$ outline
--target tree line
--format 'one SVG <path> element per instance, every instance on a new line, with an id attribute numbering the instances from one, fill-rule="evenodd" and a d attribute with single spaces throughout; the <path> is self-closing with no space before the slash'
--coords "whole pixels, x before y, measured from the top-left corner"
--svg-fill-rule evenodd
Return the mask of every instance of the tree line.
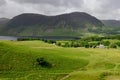
<path id="1" fill-rule="evenodd" d="M 60 41 L 50 40 L 35 38 L 18 38 L 18 41 L 22 41 L 35 40 L 40 40 L 46 42 L 44 43 L 54 44 L 58 46 L 65 47 L 76 47 L 74 48 L 79 47 L 92 48 L 96 48 L 97 46 L 101 44 L 108 48 L 115 48 L 120 47 L 120 40 L 119 42 L 120 38 L 120 35 L 117 35 L 113 36 L 107 36 L 101 37 L 97 36 L 87 37 L 81 38 L 80 40 L 76 40 L 62 41 L 58 42 Z M 116 42 L 111 42 L 108 40 L 115 40 L 114 39 L 119 41 Z"/>

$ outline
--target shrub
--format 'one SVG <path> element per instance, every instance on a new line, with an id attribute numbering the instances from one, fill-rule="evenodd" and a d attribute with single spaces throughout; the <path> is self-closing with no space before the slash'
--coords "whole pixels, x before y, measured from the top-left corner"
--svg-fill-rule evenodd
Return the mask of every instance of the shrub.
<path id="1" fill-rule="evenodd" d="M 120 47 L 120 42 L 116 42 L 115 44 Z"/>
<path id="2" fill-rule="evenodd" d="M 86 43 L 85 48 L 89 48 L 89 44 L 87 44 Z"/>
<path id="3" fill-rule="evenodd" d="M 96 48 L 96 47 L 98 43 L 89 43 L 89 47 L 92 48 Z"/>
<path id="4" fill-rule="evenodd" d="M 50 40 L 42 39 L 42 41 L 44 41 L 46 43 L 52 44 L 57 42 L 54 40 Z"/>
<path id="5" fill-rule="evenodd" d="M 61 43 L 59 42 L 56 43 L 57 46 L 61 46 Z"/>
<path id="6" fill-rule="evenodd" d="M 48 62 L 43 58 L 37 58 L 36 60 L 39 66 L 40 65 L 42 67 L 49 68 L 53 67 L 51 66 L 53 65 Z"/>
<path id="7" fill-rule="evenodd" d="M 70 46 L 69 42 L 65 42 L 64 47 L 70 47 Z"/>
<path id="8" fill-rule="evenodd" d="M 110 41 L 102 41 L 101 43 L 106 46 L 109 46 L 110 45 Z"/>
<path id="9" fill-rule="evenodd" d="M 110 48 L 117 48 L 117 45 L 114 43 L 110 45 Z"/>
<path id="10" fill-rule="evenodd" d="M 112 75 L 112 73 L 110 72 L 104 72 L 100 74 L 100 80 L 105 80 L 105 77 Z"/>

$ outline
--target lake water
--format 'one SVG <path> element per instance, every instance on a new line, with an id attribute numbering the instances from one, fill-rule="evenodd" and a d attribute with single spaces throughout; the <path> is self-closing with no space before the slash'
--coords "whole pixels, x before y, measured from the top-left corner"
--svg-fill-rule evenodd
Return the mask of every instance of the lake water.
<path id="1" fill-rule="evenodd" d="M 80 39 L 76 37 L 62 36 L 26 36 L 22 37 L 18 36 L 20 37 L 8 36 L 0 36 L 0 40 L 17 40 L 19 38 L 24 38 L 22 39 L 28 38 L 39 39 L 52 40 L 78 40 Z"/>
<path id="2" fill-rule="evenodd" d="M 17 40 L 17 37 L 9 36 L 0 36 L 0 40 Z"/>
<path id="3" fill-rule="evenodd" d="M 34 39 L 38 39 L 51 40 L 79 40 L 80 38 L 79 37 L 75 37 L 65 36 L 26 36 L 22 37 L 17 37 L 20 38 L 24 38 L 22 39 L 29 38 Z"/>

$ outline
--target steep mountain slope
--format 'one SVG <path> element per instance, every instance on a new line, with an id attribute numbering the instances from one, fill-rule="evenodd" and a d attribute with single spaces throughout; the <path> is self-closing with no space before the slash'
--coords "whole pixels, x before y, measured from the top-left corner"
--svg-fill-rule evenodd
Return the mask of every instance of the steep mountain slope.
<path id="1" fill-rule="evenodd" d="M 72 36 L 79 36 L 83 33 L 91 31 L 94 32 L 96 30 L 101 29 L 101 28 L 103 25 L 101 21 L 90 15 L 86 13 L 80 12 L 72 12 L 74 13 L 65 14 L 54 16 L 48 16 L 37 14 L 32 14 L 28 13 L 19 15 L 10 20 L 7 25 L 3 30 L 3 31 L 7 31 L 3 34 L 9 35 L 7 34 L 11 35 L 28 36 L 32 36 L 49 35 L 54 35 L 54 36 L 58 35 L 61 36 L 59 35 Z"/>

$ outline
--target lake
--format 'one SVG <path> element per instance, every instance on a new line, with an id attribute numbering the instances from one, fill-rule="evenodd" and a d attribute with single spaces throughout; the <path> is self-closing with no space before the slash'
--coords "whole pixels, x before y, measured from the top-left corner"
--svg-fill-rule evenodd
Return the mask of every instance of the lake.
<path id="1" fill-rule="evenodd" d="M 17 40 L 17 37 L 11 36 L 0 36 L 0 40 Z"/>
<path id="2" fill-rule="evenodd" d="M 19 38 L 24 39 L 28 38 L 35 39 L 39 39 L 52 40 L 77 40 L 81 39 L 77 37 L 63 36 L 16 36 L 18 37 L 12 36 L 0 36 L 0 40 L 17 40 Z"/>
<path id="3" fill-rule="evenodd" d="M 67 36 L 22 36 L 17 38 L 22 39 L 28 39 L 26 38 L 31 39 L 38 39 L 51 40 L 79 40 L 81 38 L 77 37 Z"/>

